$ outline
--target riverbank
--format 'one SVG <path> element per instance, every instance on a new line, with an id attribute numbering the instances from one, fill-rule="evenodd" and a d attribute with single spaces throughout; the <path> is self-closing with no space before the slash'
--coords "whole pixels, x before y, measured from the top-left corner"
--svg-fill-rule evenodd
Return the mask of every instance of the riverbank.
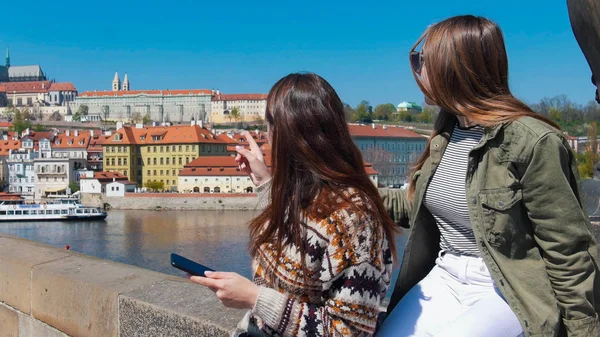
<path id="1" fill-rule="evenodd" d="M 108 209 L 127 210 L 200 210 L 241 211 L 243 210 L 254 211 L 258 209 L 258 198 L 256 194 L 208 194 L 160 193 L 128 193 L 123 197 L 109 197 L 99 194 L 82 194 L 82 203 L 87 206 L 98 207 L 103 207 Z"/>

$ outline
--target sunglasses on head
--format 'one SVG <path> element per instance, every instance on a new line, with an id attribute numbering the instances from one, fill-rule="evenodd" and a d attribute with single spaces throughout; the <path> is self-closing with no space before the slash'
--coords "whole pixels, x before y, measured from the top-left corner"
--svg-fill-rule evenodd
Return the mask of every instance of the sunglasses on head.
<path id="1" fill-rule="evenodd" d="M 424 64 L 424 57 L 422 51 L 411 51 L 409 55 L 410 59 L 411 66 L 416 73 L 420 75 L 422 68 Z"/>

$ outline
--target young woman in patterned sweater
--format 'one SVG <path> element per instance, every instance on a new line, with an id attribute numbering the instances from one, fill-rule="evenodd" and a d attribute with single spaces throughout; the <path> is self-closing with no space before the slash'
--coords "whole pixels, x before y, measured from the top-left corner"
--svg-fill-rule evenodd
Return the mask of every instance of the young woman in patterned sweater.
<path id="1" fill-rule="evenodd" d="M 385 210 L 376 188 L 367 176 L 361 155 L 351 138 L 346 122 L 343 105 L 333 88 L 322 78 L 314 74 L 290 74 L 275 84 L 268 95 L 266 117 L 273 159 L 272 179 L 261 152 L 251 136 L 246 135 L 251 149 L 238 148 L 238 160 L 241 168 L 250 174 L 266 207 L 250 224 L 250 252 L 253 259 L 254 283 L 235 273 L 215 272 L 204 277 L 190 277 L 193 281 L 210 288 L 226 307 L 251 309 L 239 325 L 237 335 L 262 336 L 370 336 L 374 334 L 381 301 L 385 297 L 390 281 L 395 252 L 394 239 L 395 226 Z"/>

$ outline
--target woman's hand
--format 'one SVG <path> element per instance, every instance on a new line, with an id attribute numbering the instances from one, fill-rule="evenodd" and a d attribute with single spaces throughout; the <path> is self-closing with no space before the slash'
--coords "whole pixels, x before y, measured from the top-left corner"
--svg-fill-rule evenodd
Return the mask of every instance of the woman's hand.
<path id="1" fill-rule="evenodd" d="M 189 276 L 189 279 L 193 282 L 207 287 L 213 291 L 224 306 L 231 308 L 242 309 L 253 309 L 259 294 L 260 288 L 248 279 L 243 277 L 236 273 L 228 272 L 205 272 L 206 277 L 194 276 Z"/>
<path id="2" fill-rule="evenodd" d="M 241 146 L 236 146 L 236 150 L 238 154 L 235 159 L 238 164 L 240 169 L 249 174 L 255 186 L 259 186 L 270 179 L 271 175 L 265 162 L 263 154 L 258 145 L 250 133 L 245 130 L 242 134 L 247 140 L 249 144 L 250 150 L 246 149 Z"/>

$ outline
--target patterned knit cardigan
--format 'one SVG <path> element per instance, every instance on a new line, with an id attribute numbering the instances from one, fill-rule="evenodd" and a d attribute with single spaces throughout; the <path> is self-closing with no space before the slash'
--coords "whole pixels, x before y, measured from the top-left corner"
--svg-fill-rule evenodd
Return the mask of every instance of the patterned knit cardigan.
<path id="1" fill-rule="evenodd" d="M 317 220 L 305 213 L 305 261 L 307 273 L 305 278 L 297 246 L 289 246 L 283 250 L 282 256 L 277 258 L 274 245 L 263 243 L 253 262 L 254 283 L 260 286 L 260 293 L 254 307 L 239 324 L 234 336 L 370 336 L 374 334 L 381 301 L 385 298 L 390 282 L 392 269 L 392 256 L 385 233 L 372 217 L 358 214 L 350 206 L 336 210 L 324 219 Z M 263 206 L 270 195 L 270 182 L 257 188 Z M 357 194 L 347 190 L 347 196 L 356 204 L 364 202 Z"/>

